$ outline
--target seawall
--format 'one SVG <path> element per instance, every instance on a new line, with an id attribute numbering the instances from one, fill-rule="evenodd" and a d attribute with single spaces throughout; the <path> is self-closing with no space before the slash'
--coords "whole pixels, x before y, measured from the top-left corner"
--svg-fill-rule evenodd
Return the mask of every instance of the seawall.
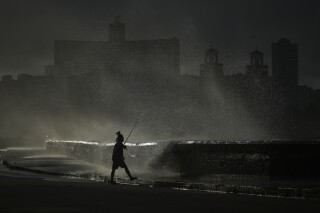
<path id="1" fill-rule="evenodd" d="M 163 142 L 131 143 L 127 144 L 128 149 L 125 153 L 126 161 L 130 166 L 139 168 L 146 167 L 157 169 L 171 169 L 181 173 L 182 175 L 194 177 L 211 174 L 229 174 L 246 175 L 267 176 L 274 179 L 291 179 L 320 178 L 320 172 L 317 168 L 320 163 L 320 141 L 300 141 L 278 140 L 272 140 L 270 141 L 167 141 Z M 49 140 L 45 142 L 47 150 L 62 153 L 73 157 L 91 162 L 103 164 L 110 163 L 114 143 L 106 143 L 79 141 L 65 141 Z"/>

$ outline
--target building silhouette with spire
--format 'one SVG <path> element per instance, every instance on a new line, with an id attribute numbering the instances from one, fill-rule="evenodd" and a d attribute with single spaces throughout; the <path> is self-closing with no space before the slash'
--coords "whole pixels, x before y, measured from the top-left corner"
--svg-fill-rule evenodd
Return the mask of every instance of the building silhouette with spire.
<path id="1" fill-rule="evenodd" d="M 219 56 L 218 51 L 212 48 L 212 45 L 205 53 L 204 63 L 200 65 L 200 76 L 203 81 L 212 81 L 216 79 L 221 79 L 221 78 L 223 75 L 223 65 L 219 60 Z"/>
<path id="2" fill-rule="evenodd" d="M 264 54 L 256 48 L 256 50 L 251 53 L 250 56 L 250 64 L 246 66 L 246 74 L 249 76 L 256 78 L 267 78 L 269 74 L 268 73 L 268 66 L 264 64 Z"/>
<path id="3" fill-rule="evenodd" d="M 116 16 L 114 22 L 110 24 L 109 25 L 109 41 L 112 42 L 124 42 L 126 39 L 126 31 L 125 24 L 121 23 L 120 20 L 120 15 L 118 16 Z"/>

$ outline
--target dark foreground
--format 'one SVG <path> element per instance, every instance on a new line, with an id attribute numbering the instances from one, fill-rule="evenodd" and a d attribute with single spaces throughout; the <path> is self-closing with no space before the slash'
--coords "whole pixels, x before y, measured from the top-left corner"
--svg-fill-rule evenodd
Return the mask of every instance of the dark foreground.
<path id="1" fill-rule="evenodd" d="M 123 185 L 111 185 L 93 182 L 79 182 L 70 180 L 58 181 L 49 181 L 40 179 L 0 176 L 0 212 L 39 212 L 43 213 L 48 212 L 109 212 L 159 212 L 163 213 L 170 212 L 198 212 L 206 210 L 212 212 L 291 212 L 320 212 L 320 200 L 277 198 L 251 196 L 245 195 L 220 194 L 192 191 L 182 191 L 169 189 L 142 187 Z"/>

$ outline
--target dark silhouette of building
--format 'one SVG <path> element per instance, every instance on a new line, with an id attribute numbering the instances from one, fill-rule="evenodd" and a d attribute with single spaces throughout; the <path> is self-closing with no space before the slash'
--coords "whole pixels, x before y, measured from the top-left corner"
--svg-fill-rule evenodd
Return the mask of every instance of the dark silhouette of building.
<path id="1" fill-rule="evenodd" d="M 272 74 L 273 80 L 279 84 L 283 88 L 284 92 L 288 98 L 291 103 L 295 103 L 297 99 L 296 95 L 297 91 L 298 81 L 298 45 L 290 42 L 291 41 L 285 38 L 281 38 L 277 43 L 272 43 Z"/>
<path id="2" fill-rule="evenodd" d="M 268 66 L 264 64 L 264 54 L 256 49 L 256 50 L 251 53 L 250 56 L 250 65 L 247 65 L 246 68 L 246 74 L 249 76 L 256 78 L 267 78 L 268 76 Z"/>
<path id="3" fill-rule="evenodd" d="M 113 23 L 109 25 L 109 41 L 68 41 L 58 40 L 54 41 L 54 64 L 45 67 L 45 71 L 46 75 L 56 76 L 61 77 L 81 74 L 91 72 L 98 72 L 110 75 L 122 73 L 125 74 L 136 74 L 157 75 L 159 80 L 162 76 L 176 78 L 180 73 L 180 44 L 178 38 L 169 39 L 149 40 L 131 41 L 125 40 L 125 25 L 119 21 L 120 17 L 116 17 Z"/>
<path id="4" fill-rule="evenodd" d="M 120 16 L 116 16 L 113 24 L 112 22 L 109 26 L 109 41 L 114 42 L 121 42 L 125 41 L 126 35 L 125 24 L 121 23 L 120 20 Z"/>
<path id="5" fill-rule="evenodd" d="M 204 64 L 200 64 L 200 82 L 202 89 L 202 91 L 204 94 L 205 99 L 211 99 L 212 95 L 213 94 L 219 92 L 219 90 L 223 85 L 224 78 L 223 69 L 223 65 L 219 60 L 219 55 L 218 51 L 212 48 L 212 45 L 205 53 Z"/>
<path id="6" fill-rule="evenodd" d="M 219 62 L 219 60 L 218 55 L 219 57 L 218 51 L 214 50 L 211 45 L 211 47 L 205 52 L 205 57 L 204 64 L 201 64 L 200 69 L 200 77 L 204 80 L 212 81 L 217 79 L 217 80 L 223 76 L 223 67 L 222 63 Z"/>

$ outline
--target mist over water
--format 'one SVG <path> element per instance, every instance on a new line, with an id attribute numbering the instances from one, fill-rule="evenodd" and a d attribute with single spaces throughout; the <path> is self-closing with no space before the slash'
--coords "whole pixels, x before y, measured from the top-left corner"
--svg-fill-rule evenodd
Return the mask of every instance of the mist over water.
<path id="1" fill-rule="evenodd" d="M 105 141 L 114 141 L 116 131 L 121 130 L 126 137 L 132 129 L 134 123 L 139 119 L 137 126 L 134 130 L 129 141 L 137 142 L 144 141 L 155 141 L 181 139 L 242 140 L 269 139 L 275 135 L 269 134 L 263 122 L 268 122 L 259 117 L 263 114 L 255 114 L 250 108 L 246 107 L 244 95 L 234 90 L 216 86 L 205 98 L 205 102 L 198 85 L 194 82 L 190 85 L 183 81 L 175 81 L 175 90 L 169 90 L 161 85 L 154 87 L 154 82 L 146 86 L 142 80 L 132 87 L 124 88 L 128 81 L 126 80 L 113 78 L 105 83 L 98 81 L 93 84 L 105 84 L 105 90 L 100 93 L 96 88 L 89 90 L 85 80 L 80 78 L 76 85 L 77 91 L 72 91 L 71 95 L 65 95 L 55 99 L 51 92 L 42 96 L 51 96 L 48 101 L 39 99 L 33 94 L 27 99 L 10 96 L 2 102 L 1 109 L 0 134 L 2 138 L 17 138 L 27 144 L 42 144 L 46 138 Z M 54 89 L 56 94 L 64 84 L 58 81 Z M 146 91 L 148 94 L 133 94 L 137 91 Z M 163 98 L 158 95 L 162 93 L 167 93 Z M 188 94 L 178 96 L 183 92 Z M 219 82 L 212 83 L 219 86 Z M 23 90 L 16 93 L 23 94 Z M 105 92 L 112 95 L 104 95 Z M 156 94 L 151 93 L 156 90 Z M 12 97 L 13 101 L 9 102 Z"/>
<path id="2" fill-rule="evenodd" d="M 186 105 L 181 105 L 175 102 L 169 105 L 163 104 L 161 99 L 152 103 L 152 107 L 136 111 L 137 107 L 134 103 L 130 106 L 130 100 L 123 102 L 124 108 L 115 113 L 107 113 L 102 110 L 97 110 L 93 107 L 89 110 L 79 111 L 75 106 L 63 105 L 57 105 L 55 109 L 44 106 L 31 106 L 26 103 L 15 103 L 8 108 L 1 110 L 1 123 L 0 134 L 2 138 L 18 138 L 23 141 L 33 144 L 37 143 L 40 145 L 46 138 L 105 141 L 114 141 L 116 131 L 120 130 L 124 133 L 125 137 L 128 135 L 137 119 L 140 119 L 129 141 L 137 142 L 142 141 L 156 141 L 178 139 L 219 139 L 223 140 L 242 139 L 257 139 L 266 138 L 267 136 L 263 128 L 255 123 L 255 117 L 244 107 L 240 101 L 234 101 L 227 100 L 223 93 L 216 92 L 211 95 L 214 106 L 209 111 L 205 111 L 198 103 Z"/>

